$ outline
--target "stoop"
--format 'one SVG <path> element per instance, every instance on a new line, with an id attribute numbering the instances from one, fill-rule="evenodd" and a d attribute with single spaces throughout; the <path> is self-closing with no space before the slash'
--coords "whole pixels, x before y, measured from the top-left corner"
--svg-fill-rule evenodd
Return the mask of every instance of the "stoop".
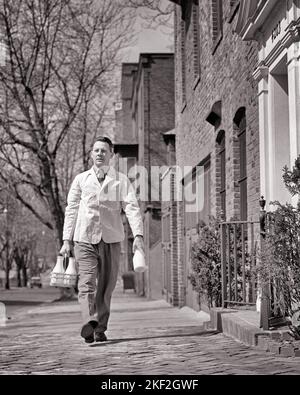
<path id="1" fill-rule="evenodd" d="M 223 333 L 227 336 L 231 337 L 249 346 L 253 347 L 285 357 L 300 357 L 300 341 L 297 341 L 290 335 L 288 326 L 276 330 L 264 331 L 259 327 L 260 319 L 260 315 L 256 311 L 248 310 L 237 310 L 231 309 L 213 308 L 210 312 L 210 321 L 204 325 L 206 329 L 213 329 Z"/>
<path id="2" fill-rule="evenodd" d="M 209 327 L 223 333 L 228 336 L 232 337 L 250 346 L 257 346 L 257 335 L 263 332 L 258 326 L 259 326 L 257 321 L 256 312 L 250 311 L 248 312 L 231 309 L 213 308 L 210 313 L 211 319 Z"/>

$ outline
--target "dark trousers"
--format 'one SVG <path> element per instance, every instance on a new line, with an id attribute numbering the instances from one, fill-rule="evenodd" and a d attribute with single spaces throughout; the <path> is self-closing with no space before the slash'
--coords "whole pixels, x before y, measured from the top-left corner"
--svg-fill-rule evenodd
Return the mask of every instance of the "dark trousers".
<path id="1" fill-rule="evenodd" d="M 121 243 L 114 243 L 108 244 L 101 240 L 98 245 L 75 242 L 75 258 L 78 265 L 79 276 L 78 289 L 78 299 L 80 304 L 83 324 L 93 321 L 98 321 L 98 325 L 96 331 L 102 332 L 106 331 L 110 312 L 111 296 L 116 285 L 119 267 L 119 262 L 121 247 Z"/>

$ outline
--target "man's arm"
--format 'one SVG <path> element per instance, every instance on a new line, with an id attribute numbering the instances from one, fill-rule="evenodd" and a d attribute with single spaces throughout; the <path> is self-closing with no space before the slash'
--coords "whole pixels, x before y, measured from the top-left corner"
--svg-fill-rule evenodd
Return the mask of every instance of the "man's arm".
<path id="1" fill-rule="evenodd" d="M 123 182 L 122 189 L 122 207 L 126 215 L 134 237 L 133 252 L 135 252 L 135 249 L 138 248 L 144 250 L 143 235 L 143 221 L 139 206 L 134 189 L 128 178 L 126 177 Z"/>
<path id="2" fill-rule="evenodd" d="M 63 246 L 60 253 L 64 254 L 65 253 L 69 254 L 72 248 L 73 241 L 73 237 L 78 213 L 81 196 L 81 188 L 79 182 L 78 176 L 76 176 L 71 186 L 70 190 L 68 194 L 67 202 L 67 206 L 65 212 L 65 216 L 63 232 Z"/>
<path id="3" fill-rule="evenodd" d="M 144 252 L 145 252 L 144 240 L 142 235 L 138 235 L 136 236 L 135 236 L 132 248 L 134 254 L 137 249 Z"/>

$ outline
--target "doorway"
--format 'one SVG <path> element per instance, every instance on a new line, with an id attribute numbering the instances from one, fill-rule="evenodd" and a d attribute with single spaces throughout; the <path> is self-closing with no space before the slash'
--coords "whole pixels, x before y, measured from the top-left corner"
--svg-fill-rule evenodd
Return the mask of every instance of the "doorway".
<path id="1" fill-rule="evenodd" d="M 269 139 L 270 143 L 269 150 L 270 182 L 270 200 L 273 201 L 277 200 L 283 203 L 290 202 L 290 195 L 285 187 L 283 180 L 283 168 L 286 166 L 290 167 L 290 144 L 289 121 L 289 92 L 288 79 L 287 56 L 284 56 L 278 64 L 272 69 L 270 76 L 270 101 L 269 105 L 270 109 L 270 120 Z"/>

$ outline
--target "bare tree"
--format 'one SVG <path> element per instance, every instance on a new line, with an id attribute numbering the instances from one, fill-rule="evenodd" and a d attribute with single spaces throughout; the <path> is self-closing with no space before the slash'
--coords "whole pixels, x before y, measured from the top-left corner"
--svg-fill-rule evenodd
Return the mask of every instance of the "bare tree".
<path id="1" fill-rule="evenodd" d="M 11 226 L 12 219 L 14 218 L 16 205 L 14 199 L 9 198 L 9 190 L 3 188 L 0 192 L 0 226 L 1 230 L 0 235 L 0 267 L 4 270 L 5 274 L 5 289 L 10 289 L 10 272 L 12 268 L 13 260 L 13 240 L 12 235 L 13 229 Z"/>
<path id="2" fill-rule="evenodd" d="M 68 133 L 62 145 L 62 150 L 66 155 L 60 155 L 57 159 L 57 165 L 61 190 L 63 198 L 66 201 L 68 191 L 75 174 L 81 171 L 88 169 L 89 165 L 90 152 L 92 144 L 98 134 L 109 134 L 107 129 L 103 131 L 106 120 L 108 116 L 107 111 L 110 105 L 108 100 L 103 93 L 96 93 L 92 98 L 92 92 L 90 91 L 84 93 L 82 106 L 72 126 L 72 133 Z M 110 95 L 114 95 L 113 90 Z"/>
<path id="3" fill-rule="evenodd" d="M 99 98 L 107 94 L 107 78 L 118 62 L 119 51 L 131 42 L 128 37 L 133 20 L 118 1 L 102 0 L 13 0 L 0 0 L 0 20 L 6 51 L 6 59 L 0 59 L 0 153 L 1 179 L 8 184 L 17 199 L 45 225 L 56 232 L 57 245 L 61 244 L 64 214 L 65 195 L 61 184 L 67 184 L 72 177 L 68 175 L 67 183 L 61 180 L 63 173 L 61 166 L 63 159 L 70 153 L 66 150 L 70 146 L 78 150 L 78 135 L 84 140 L 89 133 L 88 129 L 82 131 L 80 117 L 86 121 L 90 115 L 92 108 L 100 104 Z"/>
<path id="4" fill-rule="evenodd" d="M 5 274 L 5 288 L 10 289 L 10 272 L 14 267 L 14 263 L 17 273 L 18 286 L 26 286 L 27 282 L 27 275 L 28 269 L 34 265 L 34 258 L 37 242 L 41 239 L 42 229 L 42 225 L 18 200 L 14 198 L 12 191 L 3 188 L 0 192 L 0 268 L 4 270 Z"/>
<path id="5" fill-rule="evenodd" d="M 160 25 L 168 27 L 172 27 L 173 23 L 173 19 L 174 5 L 171 1 L 167 0 L 125 0 L 126 7 L 132 8 L 139 11 L 139 15 L 147 22 L 147 25 L 151 27 L 155 26 Z"/>
<path id="6" fill-rule="evenodd" d="M 4 237 L 2 233 L 0 236 L 0 258 L 1 266 L 4 270 L 5 274 L 5 289 L 9 290 L 10 288 L 10 272 L 12 268 L 13 258 L 12 239 L 10 238 L 9 231 L 7 231 L 5 236 Z"/>
<path id="7" fill-rule="evenodd" d="M 13 238 L 12 257 L 16 265 L 17 269 L 17 273 L 18 287 L 27 286 L 28 272 L 27 272 L 30 267 L 31 269 L 35 260 L 35 253 L 37 237 L 35 233 L 29 233 L 20 235 Z"/>

